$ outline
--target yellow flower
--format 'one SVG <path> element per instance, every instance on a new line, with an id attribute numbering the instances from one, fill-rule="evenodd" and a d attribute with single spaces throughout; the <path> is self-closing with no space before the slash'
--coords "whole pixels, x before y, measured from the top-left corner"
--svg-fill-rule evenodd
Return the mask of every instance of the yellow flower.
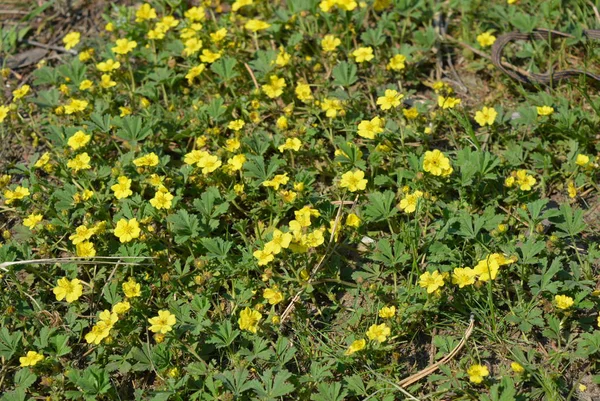
<path id="1" fill-rule="evenodd" d="M 74 135 L 69 138 L 67 143 L 69 147 L 73 150 L 77 150 L 85 146 L 90 140 L 92 135 L 88 135 L 83 132 L 83 131 L 79 130 Z"/>
<path id="2" fill-rule="evenodd" d="M 190 9 L 186 10 L 184 14 L 185 18 L 186 18 L 193 22 L 199 21 L 203 21 L 206 17 L 206 12 L 204 8 L 202 7 L 191 7 Z"/>
<path id="3" fill-rule="evenodd" d="M 568 309 L 574 305 L 574 301 L 573 298 L 565 295 L 556 295 L 555 298 L 555 303 L 557 308 L 563 310 Z"/>
<path id="4" fill-rule="evenodd" d="M 174 325 L 176 324 L 176 317 L 167 310 L 158 310 L 158 316 L 148 319 L 148 321 L 151 325 L 148 329 L 154 333 L 165 334 L 172 330 Z"/>
<path id="5" fill-rule="evenodd" d="M 347 188 L 349 191 L 354 192 L 365 189 L 368 182 L 368 180 L 364 178 L 364 172 L 360 170 L 356 170 L 352 171 L 349 171 L 343 174 L 339 184 L 341 188 Z"/>
<path id="6" fill-rule="evenodd" d="M 81 62 L 85 62 L 91 59 L 95 51 L 94 49 L 88 49 L 79 53 L 79 59 Z"/>
<path id="7" fill-rule="evenodd" d="M 113 32 L 114 30 L 114 24 L 111 22 L 110 22 L 106 24 L 104 28 L 107 32 Z"/>
<path id="8" fill-rule="evenodd" d="M 326 98 L 321 102 L 320 106 L 322 110 L 326 112 L 326 116 L 329 118 L 335 118 L 339 112 L 343 110 L 342 103 L 339 99 L 333 98 Z"/>
<path id="9" fill-rule="evenodd" d="M 120 242 L 123 243 L 129 242 L 134 239 L 140 237 L 140 231 L 139 224 L 135 218 L 128 220 L 123 218 L 118 221 L 115 229 L 114 230 L 114 235 L 119 238 Z"/>
<path id="10" fill-rule="evenodd" d="M 243 7 L 254 4 L 253 3 L 253 0 L 236 0 L 232 5 L 231 11 L 236 12 Z"/>
<path id="11" fill-rule="evenodd" d="M 20 366 L 22 367 L 35 366 L 36 364 L 44 359 L 43 355 L 35 351 L 28 351 L 26 355 L 22 357 L 19 358 Z"/>
<path id="12" fill-rule="evenodd" d="M 454 268 L 452 276 L 452 283 L 457 285 L 461 288 L 470 285 L 474 284 L 477 275 L 474 269 L 468 268 Z"/>
<path id="13" fill-rule="evenodd" d="M 351 227 L 355 227 L 355 228 L 359 227 L 361 223 L 361 219 L 356 214 L 352 213 L 349 213 L 346 219 L 345 225 Z"/>
<path id="14" fill-rule="evenodd" d="M 444 176 L 446 172 L 450 171 L 452 168 L 450 164 L 450 160 L 440 151 L 436 149 L 432 151 L 426 151 L 424 157 L 423 168 L 425 172 L 428 172 L 436 176 Z"/>
<path id="15" fill-rule="evenodd" d="M 279 52 L 275 61 L 275 64 L 280 67 L 284 67 L 284 66 L 288 65 L 291 59 L 291 55 L 285 51 L 284 46 L 280 47 L 280 52 Z"/>
<path id="16" fill-rule="evenodd" d="M 78 257 L 89 258 L 96 256 L 96 251 L 93 243 L 88 241 L 83 241 L 85 242 L 78 243 L 76 246 L 76 254 Z"/>
<path id="17" fill-rule="evenodd" d="M 423 192 L 418 190 L 417 190 L 411 194 L 407 194 L 400 202 L 398 206 L 400 210 L 401 210 L 408 214 L 415 212 L 418 204 L 419 199 L 423 197 Z"/>
<path id="18" fill-rule="evenodd" d="M 221 41 L 226 38 L 227 33 L 227 29 L 226 28 L 222 28 L 212 33 L 210 33 L 210 37 L 212 42 L 215 43 L 217 43 Z"/>
<path id="19" fill-rule="evenodd" d="M 115 304 L 112 308 L 112 312 L 117 313 L 115 314 L 121 315 L 125 313 L 129 310 L 131 306 L 129 302 L 127 301 L 123 301 Z"/>
<path id="20" fill-rule="evenodd" d="M 64 36 L 62 40 L 62 41 L 65 45 L 65 50 L 69 50 L 74 47 L 80 42 L 81 34 L 78 32 L 71 32 Z"/>
<path id="21" fill-rule="evenodd" d="M 281 130 L 285 130 L 288 129 L 288 121 L 286 117 L 285 116 L 281 116 L 277 119 L 276 123 L 276 127 Z"/>
<path id="22" fill-rule="evenodd" d="M 238 325 L 241 330 L 246 330 L 255 334 L 257 333 L 258 325 L 262 317 L 261 313 L 259 311 L 251 309 L 247 307 L 240 312 L 240 316 L 238 320 Z"/>
<path id="23" fill-rule="evenodd" d="M 512 362 L 510 366 L 514 373 L 520 374 L 524 372 L 525 370 L 523 366 L 517 362 Z"/>
<path id="24" fill-rule="evenodd" d="M 297 85 L 295 89 L 295 93 L 299 100 L 303 102 L 303 103 L 307 103 L 313 99 L 313 96 L 309 85 L 304 83 L 301 83 Z"/>
<path id="25" fill-rule="evenodd" d="M 188 81 L 188 85 L 192 85 L 194 78 L 198 77 L 205 69 L 205 64 L 201 64 L 199 65 L 191 68 L 188 72 L 185 77 Z"/>
<path id="26" fill-rule="evenodd" d="M 284 297 L 281 291 L 279 291 L 277 287 L 272 287 L 274 288 L 268 288 L 263 291 L 263 297 L 267 300 L 269 304 L 274 305 L 275 305 L 283 301 Z"/>
<path id="27" fill-rule="evenodd" d="M 134 277 L 130 277 L 127 282 L 122 283 L 122 288 L 124 293 L 127 298 L 132 298 L 141 296 L 141 285 L 135 281 Z"/>
<path id="28" fill-rule="evenodd" d="M 441 109 L 450 109 L 461 103 L 461 99 L 452 97 L 447 97 L 440 95 L 438 97 L 438 106 L 443 108 Z"/>
<path id="29" fill-rule="evenodd" d="M 141 22 L 146 20 L 155 19 L 157 18 L 156 10 L 149 4 L 145 2 L 136 12 L 136 17 L 135 22 Z"/>
<path id="30" fill-rule="evenodd" d="M 228 128 L 233 130 L 235 131 L 239 131 L 245 126 L 245 122 L 243 120 L 239 119 L 229 122 L 228 127 Z"/>
<path id="31" fill-rule="evenodd" d="M 590 157 L 586 155 L 582 154 L 578 154 L 576 157 L 576 164 L 582 167 L 584 167 L 589 164 L 590 160 Z"/>
<path id="32" fill-rule="evenodd" d="M 50 160 L 50 153 L 46 152 L 36 161 L 36 162 L 34 165 L 35 168 L 40 168 L 45 166 Z"/>
<path id="33" fill-rule="evenodd" d="M 469 375 L 469 379 L 472 383 L 479 384 L 485 379 L 483 378 L 489 375 L 489 371 L 487 367 L 483 365 L 476 364 L 471 366 L 470 366 L 466 373 Z"/>
<path id="34" fill-rule="evenodd" d="M 69 238 L 72 242 L 75 246 L 76 245 L 91 238 L 96 232 L 96 228 L 88 228 L 84 225 L 81 225 L 76 228 L 75 233 L 76 234 L 72 234 Z"/>
<path id="35" fill-rule="evenodd" d="M 124 117 L 129 115 L 133 112 L 132 111 L 130 107 L 123 106 L 120 106 L 119 108 L 120 112 L 120 117 Z"/>
<path id="36" fill-rule="evenodd" d="M 480 46 L 484 48 L 488 47 L 493 45 L 496 39 L 496 37 L 491 33 L 493 32 L 489 31 L 478 35 L 476 39 Z"/>
<path id="37" fill-rule="evenodd" d="M 531 190 L 533 185 L 535 185 L 537 181 L 536 180 L 533 176 L 529 175 L 528 175 L 526 170 L 520 170 L 516 172 L 516 179 L 515 181 L 522 191 L 529 191 Z"/>
<path id="38" fill-rule="evenodd" d="M 358 128 L 358 135 L 364 138 L 370 139 L 374 139 L 376 136 L 384 131 L 383 127 L 383 122 L 380 117 L 377 116 L 370 120 L 363 120 L 359 123 Z"/>
<path id="39" fill-rule="evenodd" d="M 146 166 L 151 167 L 157 166 L 159 163 L 159 157 L 153 152 L 150 153 L 145 155 L 138 158 L 133 161 L 133 164 L 138 167 Z"/>
<path id="40" fill-rule="evenodd" d="M 301 147 L 302 143 L 300 139 L 296 138 L 287 138 L 284 144 L 280 145 L 277 149 L 281 152 L 283 152 L 286 150 L 299 151 Z"/>
<path id="41" fill-rule="evenodd" d="M 64 106 L 64 113 L 68 115 L 83 111 L 86 109 L 89 103 L 86 100 L 70 99 L 69 103 Z"/>
<path id="42" fill-rule="evenodd" d="M 276 255 L 280 253 L 282 249 L 288 248 L 290 243 L 293 239 L 292 234 L 288 233 L 284 233 L 276 228 L 273 233 L 272 240 L 265 244 L 264 252 Z"/>
<path id="43" fill-rule="evenodd" d="M 410 120 L 416 119 L 417 118 L 419 114 L 417 109 L 414 107 L 411 108 L 402 110 L 405 117 L 406 118 Z"/>
<path id="44" fill-rule="evenodd" d="M 0 123 L 2 123 L 5 119 L 7 116 L 10 109 L 8 106 L 0 106 Z"/>
<path id="45" fill-rule="evenodd" d="M 387 89 L 385 92 L 384 96 L 379 97 L 377 100 L 377 105 L 380 105 L 381 110 L 387 110 L 398 107 L 401 103 L 401 99 L 405 96 L 400 94 L 395 90 Z"/>
<path id="46" fill-rule="evenodd" d="M 330 35 L 325 35 L 321 42 L 321 46 L 324 52 L 331 52 L 335 51 L 337 47 L 341 45 L 341 40 L 333 35 L 328 34 Z"/>
<path id="47" fill-rule="evenodd" d="M 253 256 L 258 260 L 258 265 L 261 266 L 266 265 L 272 261 L 274 260 L 274 255 L 263 250 L 258 250 L 253 252 Z"/>
<path id="48" fill-rule="evenodd" d="M 109 337 L 111 328 L 113 328 L 110 325 L 100 320 L 96 325 L 92 327 L 91 331 L 85 335 L 85 339 L 88 344 L 93 344 L 97 345 L 101 343 L 105 338 Z"/>
<path id="49" fill-rule="evenodd" d="M 245 24 L 245 28 L 253 32 L 257 32 L 258 31 L 267 29 L 271 26 L 270 24 L 260 20 L 255 19 L 251 19 Z"/>
<path id="50" fill-rule="evenodd" d="M 201 40 L 197 38 L 191 38 L 187 40 L 186 39 L 185 44 L 184 55 L 187 56 L 193 55 L 202 49 L 203 44 L 202 40 Z"/>
<path id="51" fill-rule="evenodd" d="M 88 152 L 84 152 L 84 153 L 78 155 L 71 159 L 67 162 L 67 166 L 76 172 L 83 170 L 90 169 L 91 167 L 89 163 L 91 159 L 87 153 Z"/>
<path id="52" fill-rule="evenodd" d="M 172 200 L 175 197 L 171 193 L 166 190 L 159 190 L 155 194 L 154 198 L 150 199 L 150 204 L 157 209 L 163 209 L 167 210 L 171 208 Z"/>
<path id="53" fill-rule="evenodd" d="M 475 273 L 480 281 L 487 281 L 495 279 L 499 270 L 499 267 L 505 265 L 513 263 L 516 259 L 511 258 L 507 258 L 502 254 L 498 253 L 494 253 L 489 255 L 485 258 L 479 261 L 477 265 L 473 269 Z"/>
<path id="54" fill-rule="evenodd" d="M 554 108 L 549 106 L 543 105 L 545 106 L 540 106 L 536 107 L 537 111 L 537 114 L 540 116 L 548 116 L 554 113 Z"/>
<path id="55" fill-rule="evenodd" d="M 388 336 L 391 334 L 391 329 L 384 323 L 378 325 L 375 324 L 371 326 L 366 333 L 367 337 L 371 340 L 377 341 L 378 343 L 382 343 L 386 341 Z"/>
<path id="56" fill-rule="evenodd" d="M 372 47 L 368 46 L 370 47 L 360 47 L 352 52 L 352 55 L 357 63 L 361 63 L 372 60 L 374 58 L 373 51 Z"/>
<path id="57" fill-rule="evenodd" d="M 43 215 L 42 214 L 38 214 L 32 213 L 23 221 L 23 225 L 31 230 L 33 230 L 36 225 L 40 223 L 43 219 Z"/>
<path id="58" fill-rule="evenodd" d="M 79 86 L 79 90 L 87 90 L 93 87 L 93 83 L 91 80 L 87 80 L 87 79 L 81 82 Z"/>
<path id="59" fill-rule="evenodd" d="M 117 180 L 117 184 L 111 185 L 111 189 L 114 193 L 116 199 L 123 199 L 128 197 L 134 193 L 130 190 L 131 182 L 133 181 L 125 176 L 120 176 Z"/>
<path id="60" fill-rule="evenodd" d="M 115 70 L 120 68 L 120 66 L 121 66 L 119 61 L 115 61 L 111 59 L 108 59 L 107 61 L 101 62 L 96 65 L 96 68 L 101 72 L 109 73 Z"/>
<path id="61" fill-rule="evenodd" d="M 207 154 L 202 157 L 197 163 L 198 167 L 202 168 L 203 175 L 207 175 L 213 172 L 223 164 L 215 155 L 211 155 L 207 153 Z"/>
<path id="62" fill-rule="evenodd" d="M 364 339 L 359 339 L 361 340 L 357 340 L 353 341 L 345 352 L 345 356 L 349 356 L 365 348 L 366 344 L 366 340 Z"/>
<path id="63" fill-rule="evenodd" d="M 112 47 L 111 49 L 114 53 L 124 55 L 130 52 L 137 47 L 137 42 L 128 40 L 127 38 L 122 38 L 124 39 L 117 39 L 115 43 L 116 46 Z"/>
<path id="64" fill-rule="evenodd" d="M 379 312 L 379 317 L 384 318 L 382 319 L 390 318 L 394 317 L 396 313 L 396 309 L 395 306 L 384 306 L 386 307 L 382 307 Z"/>
<path id="65" fill-rule="evenodd" d="M 275 190 L 279 190 L 280 185 L 284 185 L 288 183 L 289 179 L 289 178 L 286 173 L 282 174 L 276 175 L 273 179 L 269 180 L 263 182 L 262 185 L 266 187 L 271 187 Z"/>
<path id="66" fill-rule="evenodd" d="M 73 302 L 80 298 L 83 292 L 83 287 L 80 282 L 77 278 L 70 280 L 65 277 L 57 280 L 57 286 L 53 288 L 53 292 L 56 298 L 56 300 L 61 301 L 65 299 L 67 303 Z"/>
<path id="67" fill-rule="evenodd" d="M 423 273 L 420 277 L 419 283 L 420 287 L 425 288 L 429 294 L 434 292 L 444 285 L 444 276 L 436 270 L 432 273 L 428 272 Z"/>
<path id="68" fill-rule="evenodd" d="M 481 126 L 489 125 L 491 126 L 494 122 L 497 116 L 497 111 L 493 108 L 483 107 L 482 110 L 476 112 L 475 119 L 476 122 Z"/>
<path id="69" fill-rule="evenodd" d="M 30 90 L 30 86 L 25 84 L 20 87 L 12 92 L 13 96 L 14 99 L 17 100 L 22 98 L 28 94 Z"/>
<path id="70" fill-rule="evenodd" d="M 283 93 L 283 89 L 286 85 L 284 78 L 279 78 L 275 75 L 271 75 L 269 79 L 269 83 L 262 86 L 263 92 L 271 99 L 279 97 Z"/>
<path id="71" fill-rule="evenodd" d="M 10 204 L 15 200 L 20 200 L 30 195 L 30 192 L 28 188 L 20 186 L 17 186 L 14 191 L 8 190 L 4 191 L 4 195 L 6 199 L 6 204 Z"/>
<path id="72" fill-rule="evenodd" d="M 230 170 L 233 171 L 238 171 L 242 169 L 243 165 L 246 161 L 246 156 L 243 154 L 238 154 L 233 157 L 228 159 L 227 165 Z"/>
<path id="73" fill-rule="evenodd" d="M 396 55 L 390 59 L 386 67 L 387 70 L 400 71 L 404 69 L 405 69 L 405 64 L 406 58 L 403 54 L 398 54 Z"/>

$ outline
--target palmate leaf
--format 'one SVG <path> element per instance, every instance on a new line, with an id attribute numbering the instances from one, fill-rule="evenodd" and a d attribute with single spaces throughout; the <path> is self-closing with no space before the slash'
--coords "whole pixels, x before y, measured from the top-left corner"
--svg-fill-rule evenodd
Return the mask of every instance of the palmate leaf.
<path id="1" fill-rule="evenodd" d="M 365 215 L 369 221 L 374 222 L 382 221 L 388 219 L 398 213 L 398 211 L 393 204 L 395 199 L 395 194 L 391 191 L 386 191 L 384 192 L 375 192 L 368 195 L 369 199 L 369 203 L 365 209 Z"/>
<path id="2" fill-rule="evenodd" d="M 357 68 L 356 64 L 343 61 L 333 68 L 332 74 L 334 78 L 334 85 L 339 85 L 344 87 L 348 87 L 355 83 L 358 80 L 357 75 Z"/>
<path id="3" fill-rule="evenodd" d="M 191 238 L 195 238 L 199 233 L 199 222 L 198 217 L 189 213 L 185 210 L 180 210 L 175 214 L 171 215 L 166 219 L 172 225 L 171 230 L 175 235 L 175 242 L 178 244 L 182 244 Z"/>
<path id="4" fill-rule="evenodd" d="M 288 370 L 282 370 L 273 375 L 273 368 L 268 369 L 260 376 L 262 383 L 256 383 L 254 387 L 255 393 L 259 396 L 261 400 L 269 401 L 273 400 L 274 401 L 285 395 L 290 393 L 295 390 L 295 386 L 287 381 L 292 375 Z"/>

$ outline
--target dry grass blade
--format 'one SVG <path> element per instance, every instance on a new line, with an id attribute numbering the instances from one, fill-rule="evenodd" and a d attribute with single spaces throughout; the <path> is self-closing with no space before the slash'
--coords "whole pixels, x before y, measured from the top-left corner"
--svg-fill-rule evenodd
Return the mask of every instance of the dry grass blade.
<path id="1" fill-rule="evenodd" d="M 107 257 L 98 256 L 100 257 L 90 258 L 71 257 L 59 258 L 34 259 L 19 261 L 13 261 L 0 263 L 0 270 L 8 272 L 8 267 L 15 265 L 34 264 L 44 264 L 67 263 L 90 264 L 110 264 L 133 265 L 149 265 L 149 263 L 131 262 L 122 262 L 122 260 L 136 260 L 153 259 L 152 257 L 140 256 Z"/>
<path id="2" fill-rule="evenodd" d="M 447 355 L 439 361 L 408 377 L 398 383 L 399 387 L 405 388 L 411 385 L 434 372 L 441 366 L 448 362 L 457 355 L 464 346 L 466 342 L 471 335 L 475 325 L 474 315 L 471 315 L 469 325 L 463 337 L 457 346 Z"/>

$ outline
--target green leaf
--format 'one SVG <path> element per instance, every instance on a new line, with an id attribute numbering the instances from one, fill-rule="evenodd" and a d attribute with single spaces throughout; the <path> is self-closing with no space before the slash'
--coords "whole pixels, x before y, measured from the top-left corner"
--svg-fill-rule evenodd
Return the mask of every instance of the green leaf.
<path id="1" fill-rule="evenodd" d="M 128 142 L 133 146 L 150 135 L 152 132 L 152 126 L 144 124 L 142 118 L 138 116 L 127 116 L 123 117 L 114 117 L 114 125 L 119 128 L 116 132 L 116 136 Z"/>
<path id="2" fill-rule="evenodd" d="M 214 344 L 218 349 L 226 347 L 230 345 L 237 338 L 240 333 L 239 329 L 234 330 L 230 321 L 225 321 L 218 324 L 214 333 L 207 341 L 207 343 Z"/>
<path id="3" fill-rule="evenodd" d="M 573 210 L 570 205 L 565 203 L 561 205 L 560 210 L 564 221 L 556 224 L 556 226 L 560 231 L 556 235 L 560 237 L 574 237 L 584 231 L 587 227 L 583 219 L 583 211 L 580 209 Z"/>
<path id="4" fill-rule="evenodd" d="M 311 395 L 311 401 L 343 401 L 347 394 L 347 390 L 342 390 L 342 385 L 338 382 L 330 383 L 324 382 L 320 382 L 317 387 L 318 393 Z"/>
<path id="5" fill-rule="evenodd" d="M 202 238 L 201 241 L 202 245 L 207 249 L 207 256 L 210 258 L 214 258 L 218 259 L 225 260 L 233 243 L 228 241 L 225 241 L 217 236 L 216 238 Z"/>
<path id="6" fill-rule="evenodd" d="M 167 217 L 167 221 L 172 225 L 171 230 L 175 235 L 175 242 L 178 244 L 182 244 L 191 238 L 195 238 L 199 233 L 199 221 L 197 216 L 190 214 L 185 210 L 181 209 L 175 214 Z"/>
<path id="7" fill-rule="evenodd" d="M 25 390 L 31 386 L 37 379 L 37 376 L 29 369 L 21 369 L 16 373 L 14 377 L 14 381 L 15 387 Z"/>
<path id="8" fill-rule="evenodd" d="M 387 267 L 392 267 L 405 262 L 410 259 L 409 254 L 405 252 L 405 246 L 401 241 L 397 240 L 394 241 L 394 246 L 393 249 L 388 239 L 382 239 L 378 241 L 375 251 L 371 256 L 371 260 L 378 261 L 384 263 Z"/>
<path id="9" fill-rule="evenodd" d="M 17 350 L 21 342 L 22 333 L 20 331 L 16 331 L 11 334 L 6 326 L 0 329 L 0 356 L 1 356 L 7 359 L 11 358 Z"/>
<path id="10" fill-rule="evenodd" d="M 228 82 L 239 75 L 235 70 L 235 66 L 237 65 L 237 61 L 233 58 L 229 57 L 223 57 L 211 64 L 211 70 L 217 74 L 224 82 Z"/>
<path id="11" fill-rule="evenodd" d="M 486 219 L 479 215 L 473 215 L 466 212 L 462 212 L 459 218 L 460 229 L 456 233 L 468 239 L 475 239 L 480 231 L 483 227 L 486 221 Z"/>
<path id="12" fill-rule="evenodd" d="M 398 210 L 394 207 L 395 194 L 391 191 L 386 191 L 383 193 L 379 192 L 375 192 L 368 195 L 369 201 L 365 209 L 365 216 L 372 222 L 376 222 L 386 220 L 398 213 Z"/>
<path id="13" fill-rule="evenodd" d="M 261 400 L 274 401 L 295 390 L 295 386 L 287 381 L 292 375 L 289 371 L 285 370 L 277 372 L 273 377 L 273 369 L 269 367 L 261 376 L 262 386 L 259 382 L 254 388 L 255 393 L 259 396 Z"/>
<path id="14" fill-rule="evenodd" d="M 333 68 L 332 74 L 334 78 L 334 85 L 339 85 L 344 87 L 348 87 L 355 83 L 357 80 L 356 72 L 357 74 L 357 68 L 356 64 L 343 61 Z"/>

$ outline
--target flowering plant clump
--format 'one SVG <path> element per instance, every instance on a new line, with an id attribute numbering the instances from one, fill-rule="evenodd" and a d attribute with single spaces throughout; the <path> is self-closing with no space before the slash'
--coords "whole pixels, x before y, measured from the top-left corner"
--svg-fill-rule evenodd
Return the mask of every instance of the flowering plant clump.
<path id="1" fill-rule="evenodd" d="M 561 2 L 496 1 L 492 6 L 469 1 L 439 2 L 381 0 L 201 1 L 154 0 L 106 8 L 100 36 L 72 26 L 52 43 L 60 54 L 43 60 L 28 73 L 10 69 L 9 57 L 0 73 L 5 89 L 0 95 L 0 134 L 5 145 L 0 162 L 0 278 L 2 282 L 0 340 L 2 399 L 169 400 L 394 400 L 404 379 L 441 360 L 438 371 L 402 389 L 416 399 L 455 400 L 569 399 L 591 390 L 600 359 L 600 256 L 599 239 L 600 117 L 597 94 L 583 81 L 560 81 L 532 92 L 490 65 L 492 47 L 503 32 L 548 25 L 560 30 L 597 23 L 588 3 L 566 10 Z M 569 42 L 569 55 L 548 56 L 537 42 L 505 50 L 506 62 L 527 62 L 519 71 L 547 65 L 564 67 L 565 60 L 594 68 L 599 53 Z M 2 43 L 17 52 L 35 28 L 3 34 Z M 51 1 L 22 21 L 34 21 L 56 6 Z"/>

